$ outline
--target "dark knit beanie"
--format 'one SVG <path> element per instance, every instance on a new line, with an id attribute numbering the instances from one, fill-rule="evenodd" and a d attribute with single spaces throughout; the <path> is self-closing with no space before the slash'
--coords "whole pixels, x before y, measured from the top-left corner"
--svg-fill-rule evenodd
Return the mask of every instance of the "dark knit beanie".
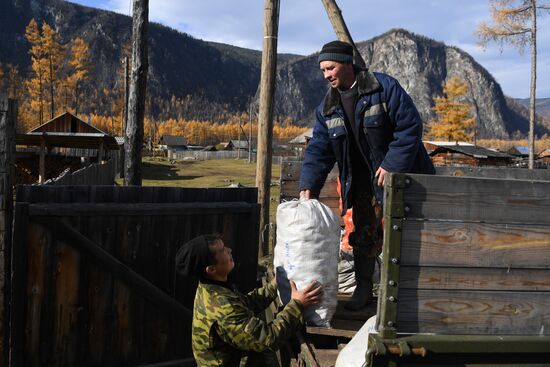
<path id="1" fill-rule="evenodd" d="M 181 246 L 176 255 L 176 270 L 184 275 L 198 277 L 198 278 L 202 277 L 207 266 L 212 265 L 213 262 L 212 255 L 209 248 L 209 244 L 212 243 L 215 238 L 220 238 L 213 235 L 201 235 L 189 241 Z"/>
<path id="2" fill-rule="evenodd" d="M 318 60 L 319 63 L 323 61 L 335 61 L 343 63 L 349 62 L 353 62 L 353 47 L 348 43 L 340 41 L 333 41 L 328 43 L 323 46 L 319 55 Z"/>

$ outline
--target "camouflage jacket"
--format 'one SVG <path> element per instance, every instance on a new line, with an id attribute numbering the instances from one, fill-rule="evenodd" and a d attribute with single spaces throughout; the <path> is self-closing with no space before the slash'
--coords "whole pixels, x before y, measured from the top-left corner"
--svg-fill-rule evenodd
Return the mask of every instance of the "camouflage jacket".
<path id="1" fill-rule="evenodd" d="M 256 315 L 266 309 L 277 296 L 276 288 L 272 283 L 244 295 L 221 283 L 200 281 L 197 289 L 194 304 L 192 328 L 192 347 L 197 366 L 205 367 L 214 366 L 244 366 L 263 365 L 258 359 L 258 353 L 277 350 L 283 341 L 289 338 L 298 327 L 303 324 L 302 307 L 298 301 L 291 300 L 272 322 L 268 324 Z"/>

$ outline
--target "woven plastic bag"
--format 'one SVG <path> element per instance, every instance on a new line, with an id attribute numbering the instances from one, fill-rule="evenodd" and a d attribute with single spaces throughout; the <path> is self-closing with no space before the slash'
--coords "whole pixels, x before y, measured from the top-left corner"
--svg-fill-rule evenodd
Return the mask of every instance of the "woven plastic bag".
<path id="1" fill-rule="evenodd" d="M 277 243 L 274 250 L 274 267 L 276 272 L 279 294 L 284 305 L 290 301 L 291 292 L 288 279 L 293 280 L 300 291 L 314 280 L 322 284 L 323 294 L 321 302 L 306 309 L 305 320 L 310 325 L 329 327 L 337 305 L 338 277 L 338 267 L 340 236 L 340 226 L 337 218 L 328 206 L 313 200 L 295 200 L 279 204 L 277 211 Z"/>

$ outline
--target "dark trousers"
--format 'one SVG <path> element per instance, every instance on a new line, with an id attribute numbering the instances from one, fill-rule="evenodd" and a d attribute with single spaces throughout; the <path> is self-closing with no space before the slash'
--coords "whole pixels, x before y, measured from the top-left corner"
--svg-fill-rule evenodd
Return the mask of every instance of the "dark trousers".
<path id="1" fill-rule="evenodd" d="M 383 235 L 381 223 L 382 215 L 382 206 L 378 204 L 373 194 L 368 190 L 364 190 L 365 185 L 358 185 L 360 188 L 353 188 L 352 194 L 353 196 L 353 212 L 352 216 L 355 229 L 350 235 L 349 242 L 353 248 L 354 256 L 376 257 L 381 253 L 383 240 Z"/>

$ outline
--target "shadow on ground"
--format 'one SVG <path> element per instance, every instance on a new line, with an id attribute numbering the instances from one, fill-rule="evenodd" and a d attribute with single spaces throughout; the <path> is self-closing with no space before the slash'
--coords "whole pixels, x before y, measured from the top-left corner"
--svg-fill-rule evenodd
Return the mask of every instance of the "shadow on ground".
<path id="1" fill-rule="evenodd" d="M 187 176 L 178 175 L 177 167 L 167 165 L 158 163 L 150 162 L 144 162 L 142 166 L 148 168 L 143 170 L 143 179 L 150 180 L 190 180 L 195 179 L 201 177 L 200 175 L 185 175 Z"/>

